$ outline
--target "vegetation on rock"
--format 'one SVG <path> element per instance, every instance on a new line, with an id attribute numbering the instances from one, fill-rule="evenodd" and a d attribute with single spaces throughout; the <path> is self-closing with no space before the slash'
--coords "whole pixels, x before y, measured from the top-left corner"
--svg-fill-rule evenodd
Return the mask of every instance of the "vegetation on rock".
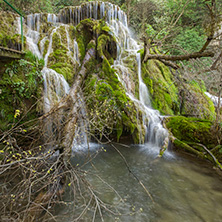
<path id="1" fill-rule="evenodd" d="M 30 52 L 27 52 L 24 58 L 18 61 L 13 61 L 9 64 L 6 65 L 5 71 L 0 77 L 0 86 L 1 90 L 0 97 L 1 101 L 0 108 L 1 112 L 0 113 L 1 116 L 0 125 L 1 130 L 5 130 L 10 127 L 9 123 L 12 124 L 16 121 L 15 116 L 16 110 L 19 110 L 19 115 L 25 116 L 24 122 L 30 119 L 35 119 L 41 112 L 40 103 L 38 107 L 38 101 L 40 101 L 42 96 L 42 81 L 43 81 L 41 73 L 44 63 L 44 61 L 37 58 Z M 36 108 L 29 112 L 29 110 L 34 104 Z"/>

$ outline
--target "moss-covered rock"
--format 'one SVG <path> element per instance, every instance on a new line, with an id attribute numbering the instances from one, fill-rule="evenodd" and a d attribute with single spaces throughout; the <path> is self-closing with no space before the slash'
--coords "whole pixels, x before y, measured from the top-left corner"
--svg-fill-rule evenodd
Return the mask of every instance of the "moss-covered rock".
<path id="1" fill-rule="evenodd" d="M 197 118 L 178 116 L 173 116 L 175 117 L 170 117 L 165 120 L 166 126 L 169 129 L 171 136 L 170 136 L 173 146 L 179 150 L 183 150 L 187 152 L 195 155 L 201 158 L 210 160 L 214 164 L 218 165 L 219 161 L 222 161 L 222 149 L 221 145 L 218 145 L 218 138 L 217 136 L 218 126 L 216 130 L 214 123 L 208 120 L 201 119 Z M 214 155 L 214 157 L 211 156 Z"/>
<path id="2" fill-rule="evenodd" d="M 215 108 L 213 103 L 211 99 L 205 95 L 205 86 L 201 87 L 197 82 L 193 81 L 184 81 L 183 84 L 182 84 L 178 86 L 180 98 L 180 112 L 182 115 L 191 116 L 196 116 L 196 117 L 205 119 L 214 120 L 216 115 L 215 112 Z"/>
<path id="3" fill-rule="evenodd" d="M 148 60 L 147 62 L 142 64 L 142 75 L 144 83 L 146 84 L 149 90 L 151 98 L 152 105 L 154 109 L 158 109 L 162 114 L 167 115 L 175 115 L 179 114 L 187 116 L 194 116 L 199 118 L 208 119 L 212 120 L 215 119 L 215 109 L 213 103 L 204 93 L 206 89 L 205 88 L 204 83 L 200 83 L 193 81 L 189 81 L 177 75 L 176 79 L 174 75 L 174 71 L 172 71 L 165 65 L 159 61 L 155 60 Z"/>
<path id="4" fill-rule="evenodd" d="M 1 46 L 14 49 L 17 50 L 21 50 L 21 35 L 17 34 L 17 24 L 18 22 L 16 18 L 17 16 L 17 14 L 11 12 L 1 11 L 0 12 L 0 25 L 1 29 L 0 38 L 0 46 Z M 26 39 L 24 37 L 24 45 Z"/>
<path id="5" fill-rule="evenodd" d="M 165 65 L 158 61 L 154 60 L 148 60 L 147 62 L 142 64 L 142 75 L 144 83 L 146 84 L 149 90 L 151 98 L 152 105 L 154 109 L 158 109 L 162 114 L 167 115 L 173 115 L 178 113 L 179 111 L 179 105 L 178 90 L 174 83 L 174 78 L 168 67 L 165 66 Z"/>
<path id="6" fill-rule="evenodd" d="M 176 116 L 168 118 L 166 125 L 167 127 L 177 139 L 178 139 L 185 142 L 192 142 L 201 143 L 208 146 L 213 144 L 216 142 L 215 141 L 212 135 L 211 130 L 213 124 L 211 121 L 207 120 L 190 117 Z"/>
<path id="7" fill-rule="evenodd" d="M 106 56 L 106 53 L 104 53 L 105 48 L 104 46 L 109 42 L 111 37 L 104 34 L 102 34 L 98 41 L 98 45 L 97 50 L 100 59 L 93 58 L 87 65 L 88 74 L 87 78 L 85 82 L 84 90 L 84 94 L 86 98 L 86 102 L 89 112 L 89 119 L 94 120 L 91 123 L 91 129 L 93 133 L 97 135 L 101 135 L 105 134 L 117 138 L 118 141 L 122 135 L 131 135 L 135 143 L 138 143 L 144 141 L 145 134 L 145 130 L 142 123 L 142 116 L 139 110 L 137 116 L 137 109 L 135 105 L 126 94 L 124 88 L 119 81 L 114 69 L 111 66 L 109 61 Z M 101 58 L 102 60 L 100 64 Z"/>
<path id="8" fill-rule="evenodd" d="M 80 55 L 80 61 L 82 61 L 85 55 L 88 43 L 92 40 L 94 39 L 94 40 L 96 39 L 94 33 L 93 28 L 98 22 L 99 21 L 94 21 L 91 19 L 85 19 L 78 24 L 76 28 L 76 39 L 78 44 Z"/>
<path id="9" fill-rule="evenodd" d="M 69 36 L 70 31 L 69 33 L 68 29 L 66 33 L 66 27 L 64 26 L 60 26 L 57 30 L 57 32 L 53 33 L 52 40 L 52 53 L 49 55 L 48 60 L 48 67 L 63 75 L 66 80 L 69 84 L 72 84 L 74 80 L 75 73 L 79 66 L 77 62 L 73 58 L 73 54 L 69 48 L 68 50 L 68 45 L 69 39 L 67 39 L 67 32 Z M 45 48 L 47 48 L 46 44 L 48 44 L 47 40 L 45 43 Z M 73 48 L 72 51 L 74 50 Z"/>

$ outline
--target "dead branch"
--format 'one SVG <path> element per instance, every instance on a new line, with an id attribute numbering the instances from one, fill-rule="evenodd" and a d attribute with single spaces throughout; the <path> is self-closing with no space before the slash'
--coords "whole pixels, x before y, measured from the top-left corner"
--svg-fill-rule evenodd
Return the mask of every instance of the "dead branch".
<path id="1" fill-rule="evenodd" d="M 150 59 L 155 59 L 159 60 L 164 63 L 164 64 L 173 68 L 176 69 L 180 68 L 178 65 L 173 63 L 172 61 L 180 61 L 194 59 L 205 57 L 213 57 L 214 53 L 210 51 L 206 51 L 207 48 L 211 42 L 214 38 L 214 36 L 216 29 L 216 5 L 214 0 L 211 0 L 211 5 L 207 4 L 206 5 L 209 11 L 210 15 L 210 23 L 209 25 L 210 29 L 209 34 L 206 41 L 200 51 L 188 54 L 180 55 L 168 55 L 154 54 L 150 54 L 150 44 L 147 43 L 147 39 L 143 39 L 144 43 L 144 55 L 143 62 L 145 62 L 149 60 Z M 176 20 L 172 25 L 172 28 L 177 23 L 179 19 L 182 15 L 186 6 L 189 2 L 190 1 L 187 1 L 184 6 L 181 13 L 180 14 Z"/>
<path id="2" fill-rule="evenodd" d="M 204 52 L 210 43 L 214 38 L 214 34 L 216 30 L 215 31 L 216 27 L 216 22 L 215 1 L 213 0 L 211 2 L 211 6 L 208 4 L 206 4 L 207 7 L 209 11 L 210 15 L 210 25 L 209 23 L 210 30 L 209 34 L 205 43 L 199 52 Z"/>
<path id="3" fill-rule="evenodd" d="M 197 52 L 193 53 L 184 55 L 168 55 L 152 54 L 147 54 L 144 59 L 144 63 L 145 62 L 150 59 L 156 59 L 160 60 L 160 59 L 172 61 L 176 61 L 187 60 L 199 58 L 204 57 L 213 57 L 214 55 L 214 53 L 212 52 L 206 51 L 208 52 L 201 52 L 203 53 Z"/>

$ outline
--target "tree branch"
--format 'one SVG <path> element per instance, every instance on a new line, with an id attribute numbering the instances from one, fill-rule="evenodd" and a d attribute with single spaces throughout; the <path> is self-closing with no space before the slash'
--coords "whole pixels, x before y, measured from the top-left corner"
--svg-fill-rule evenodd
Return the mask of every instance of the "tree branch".
<path id="1" fill-rule="evenodd" d="M 152 54 L 146 54 L 144 59 L 144 63 L 145 62 L 150 59 L 156 59 L 160 60 L 162 59 L 166 60 L 175 61 L 187 60 L 199 58 L 204 57 L 213 57 L 215 53 L 207 51 L 205 52 L 197 52 L 184 55 L 168 55 Z"/>

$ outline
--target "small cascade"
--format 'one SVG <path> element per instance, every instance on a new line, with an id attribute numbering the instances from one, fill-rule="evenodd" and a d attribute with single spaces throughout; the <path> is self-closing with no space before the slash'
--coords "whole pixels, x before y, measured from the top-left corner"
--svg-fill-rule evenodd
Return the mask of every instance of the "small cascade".
<path id="1" fill-rule="evenodd" d="M 69 34 L 67 27 L 66 25 L 65 27 L 66 34 L 67 42 L 67 46 L 69 53 L 71 52 L 70 49 L 70 42 L 71 42 Z"/>
<path id="2" fill-rule="evenodd" d="M 222 108 L 222 98 L 219 99 L 217 96 L 213 95 L 208 92 L 205 92 L 205 96 L 206 94 L 212 101 L 213 102 L 215 107 L 219 106 L 218 105 L 219 100 L 220 101 L 220 105 Z"/>
<path id="3" fill-rule="evenodd" d="M 27 17 L 28 30 L 27 33 L 24 33 L 26 40 L 27 48 L 40 59 L 41 58 L 42 58 L 41 54 L 38 48 L 37 44 L 39 40 L 40 33 L 37 31 L 32 30 L 28 27 L 34 27 L 35 25 L 35 20 L 37 21 L 37 30 L 39 25 L 40 24 L 38 18 L 40 18 L 40 14 L 36 14 L 39 16 L 35 16 L 37 19 L 30 19 L 33 18 L 33 15 Z M 18 34 L 21 34 L 21 26 L 20 19 L 21 18 L 17 17 L 17 30 Z"/>
<path id="4" fill-rule="evenodd" d="M 148 90 L 146 86 L 142 80 L 141 73 L 141 58 L 140 53 L 137 53 L 136 56 L 137 57 L 138 71 L 139 87 L 139 98 L 142 104 L 147 107 L 151 107 L 151 103 L 149 94 Z"/>
<path id="5" fill-rule="evenodd" d="M 50 111 L 52 107 L 60 101 L 62 97 L 69 93 L 70 88 L 68 84 L 64 78 L 63 75 L 59 74 L 53 70 L 46 67 L 44 67 L 41 73 L 44 81 L 43 84 L 44 84 L 43 105 L 43 109 L 44 113 L 46 113 Z M 61 116 L 63 115 L 61 113 L 57 118 L 53 118 L 51 117 L 45 120 L 44 128 L 45 130 L 45 137 L 46 141 L 47 141 L 49 137 L 51 141 L 56 140 L 57 133 L 56 132 L 57 128 L 55 124 L 55 122 L 59 125 L 61 124 L 62 120 Z M 49 146 L 50 148 L 50 143 Z"/>
<path id="6" fill-rule="evenodd" d="M 33 48 L 29 47 L 33 53 L 39 57 L 39 58 L 43 58 L 43 54 L 45 50 L 47 51 L 44 58 L 45 65 L 41 73 L 42 73 L 44 88 L 43 100 L 44 108 L 43 106 L 44 113 L 49 112 L 53 106 L 59 102 L 63 97 L 69 93 L 70 88 L 68 84 L 63 76 L 52 69 L 48 68 L 48 59 L 50 55 L 53 51 L 53 34 L 57 32 L 61 25 L 65 27 L 66 36 L 65 43 L 68 50 L 67 55 L 79 64 L 79 54 L 78 45 L 75 39 L 73 41 L 70 37 L 69 32 L 69 26 L 62 24 L 56 24 L 60 18 L 54 14 L 47 14 L 47 22 L 50 23 L 53 28 L 49 36 L 44 36 L 40 42 L 40 32 L 41 18 L 40 14 L 32 14 L 27 17 L 27 30 L 25 34 L 27 41 L 27 45 Z M 73 149 L 80 149 L 81 146 L 86 146 L 88 140 L 87 138 L 86 131 L 87 127 L 86 118 L 85 104 L 79 93 L 77 102 L 74 106 L 74 110 L 76 110 L 79 116 L 75 130 L 76 132 L 75 137 L 73 140 Z M 44 124 L 46 140 L 49 138 L 56 140 L 56 124 L 58 123 L 60 125 L 62 120 L 59 116 L 63 115 L 61 112 L 58 117 L 59 118 L 54 119 L 48 118 Z M 77 11 L 78 20 L 80 20 L 80 10 Z M 46 47 L 45 43 L 47 39 L 49 42 Z M 60 34 L 58 33 L 61 41 L 62 41 Z M 39 48 L 37 47 L 39 42 Z M 72 16 L 72 10 L 71 13 Z"/>
<path id="7" fill-rule="evenodd" d="M 41 14 L 39 13 L 34 13 L 36 14 L 31 14 L 27 16 L 27 25 L 31 30 L 39 32 L 40 30 L 40 26 Z"/>
<path id="8" fill-rule="evenodd" d="M 92 2 L 84 3 L 80 6 L 70 6 L 65 8 L 61 10 L 58 16 L 57 22 L 64 23 L 69 24 L 67 23 L 72 23 L 76 26 L 82 20 L 88 18 L 92 18 L 96 20 L 99 19 L 105 18 L 108 23 L 112 23 L 115 21 L 120 21 L 123 25 L 123 26 L 127 28 L 128 27 L 127 22 L 127 17 L 126 15 L 119 7 L 108 2 L 94 1 L 90 1 Z"/>
<path id="9" fill-rule="evenodd" d="M 47 39 L 46 35 L 42 40 L 41 39 L 39 46 L 40 44 L 40 51 L 42 58 L 43 56 L 45 43 Z"/>
<path id="10" fill-rule="evenodd" d="M 59 21 L 59 20 L 55 14 L 50 14 L 50 12 L 47 16 L 47 22 L 49 22 L 54 24 Z"/>
<path id="11" fill-rule="evenodd" d="M 78 45 L 75 39 L 74 40 L 74 60 L 78 62 L 80 66 L 79 56 L 79 52 Z"/>
<path id="12" fill-rule="evenodd" d="M 75 104 L 76 108 L 77 111 L 78 109 L 78 113 L 79 117 L 75 128 L 75 136 L 72 143 L 72 151 L 74 152 L 83 150 L 84 152 L 86 149 L 86 147 L 88 147 L 89 140 L 87 134 L 88 128 L 88 124 L 86 116 L 86 110 L 85 108 L 86 106 L 81 92 L 77 94 L 77 104 Z"/>
<path id="13" fill-rule="evenodd" d="M 53 34 L 57 31 L 58 27 L 57 27 L 55 28 L 54 28 L 50 36 L 49 44 L 47 52 L 44 59 L 45 65 L 46 68 L 48 64 L 48 59 L 49 55 L 53 52 L 52 43 L 53 39 L 52 41 Z"/>
<path id="14" fill-rule="evenodd" d="M 42 75 L 44 80 L 44 112 L 47 113 L 52 107 L 55 104 L 64 96 L 67 94 L 68 94 L 70 88 L 68 84 L 64 78 L 63 75 L 59 74 L 55 71 L 46 67 L 44 67 L 42 71 Z"/>

